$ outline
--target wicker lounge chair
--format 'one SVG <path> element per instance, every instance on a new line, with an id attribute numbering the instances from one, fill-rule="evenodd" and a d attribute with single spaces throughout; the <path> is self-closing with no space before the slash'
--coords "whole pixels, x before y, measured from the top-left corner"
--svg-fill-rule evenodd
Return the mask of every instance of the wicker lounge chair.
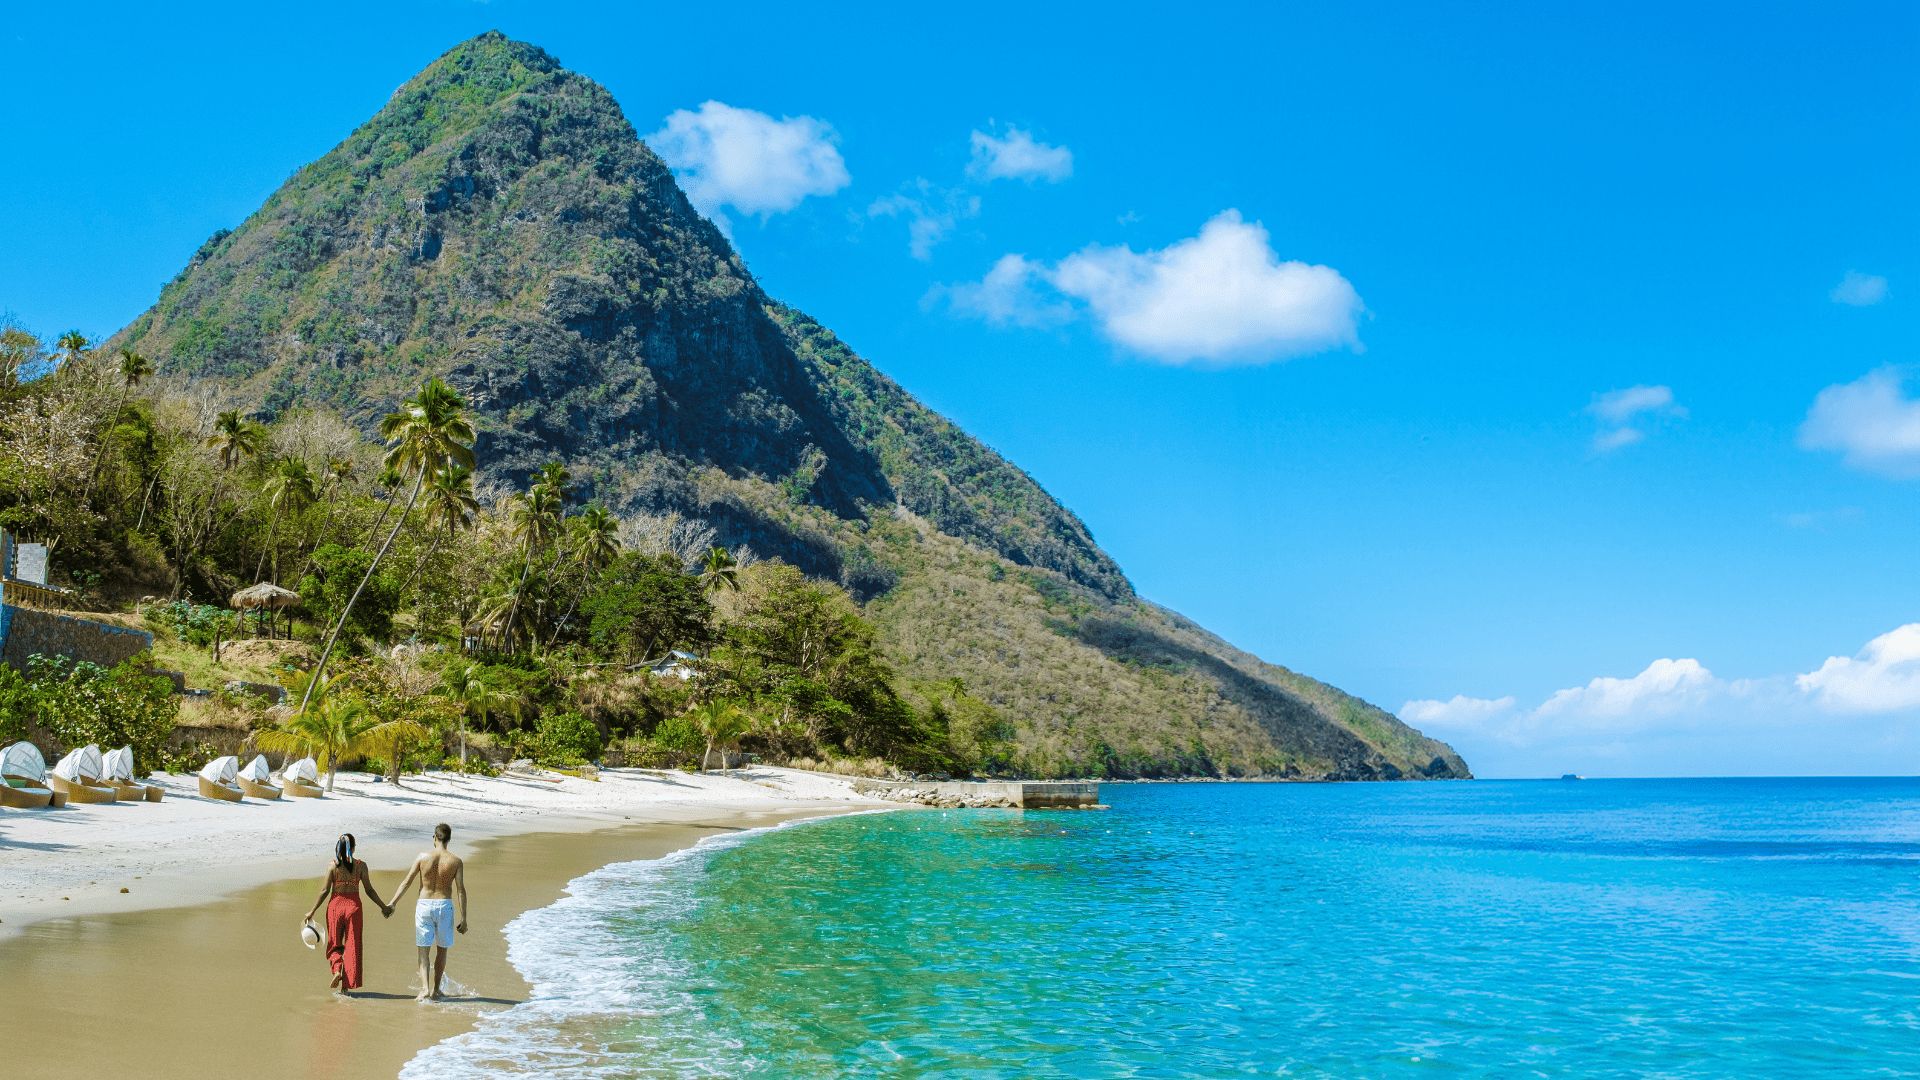
<path id="1" fill-rule="evenodd" d="M 131 747 L 127 746 L 106 753 L 103 758 L 103 780 L 113 788 L 121 801 L 139 801 L 160 802 L 164 791 L 159 786 L 138 784 L 134 778 L 134 762 Z"/>
<path id="2" fill-rule="evenodd" d="M 37 747 L 29 742 L 21 741 L 0 752 L 0 805 L 19 808 L 62 807 L 68 802 L 65 793 L 53 790 L 47 785 L 44 759 Z"/>
<path id="3" fill-rule="evenodd" d="M 240 789 L 245 795 L 265 800 L 276 800 L 281 798 L 283 793 L 280 788 L 272 784 L 270 769 L 263 755 L 257 755 L 255 759 L 246 766 L 237 771 L 236 781 Z"/>
<path id="4" fill-rule="evenodd" d="M 229 802 L 242 802 L 243 792 L 237 783 L 238 762 L 235 756 L 223 756 L 211 762 L 200 771 L 198 779 L 199 792 L 202 797 Z"/>
<path id="5" fill-rule="evenodd" d="M 64 792 L 70 803 L 100 804 L 118 802 L 118 793 L 101 779 L 104 772 L 103 758 L 97 745 L 91 744 L 68 752 L 48 775 L 48 783 L 54 790 Z"/>
<path id="6" fill-rule="evenodd" d="M 311 756 L 289 763 L 281 772 L 281 784 L 286 794 L 293 797 L 310 798 L 323 797 L 324 793 L 320 783 L 317 762 Z"/>

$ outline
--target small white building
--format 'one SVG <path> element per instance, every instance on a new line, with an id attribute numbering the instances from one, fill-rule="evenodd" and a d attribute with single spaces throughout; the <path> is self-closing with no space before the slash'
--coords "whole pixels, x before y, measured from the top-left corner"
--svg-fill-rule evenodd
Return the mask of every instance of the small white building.
<path id="1" fill-rule="evenodd" d="M 675 650 L 664 659 L 654 665 L 650 670 L 657 677 L 675 677 L 685 680 L 697 678 L 698 673 L 690 664 L 699 658 L 691 653 Z"/>

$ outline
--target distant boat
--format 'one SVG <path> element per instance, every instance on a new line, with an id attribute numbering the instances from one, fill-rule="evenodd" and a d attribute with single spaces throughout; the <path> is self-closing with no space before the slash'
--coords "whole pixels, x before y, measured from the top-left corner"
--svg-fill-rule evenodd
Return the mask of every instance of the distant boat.
<path id="1" fill-rule="evenodd" d="M 1578 774 L 1569 773 L 1563 775 L 1560 780 L 1567 781 L 1577 781 L 1587 779 L 1583 776 Z"/>

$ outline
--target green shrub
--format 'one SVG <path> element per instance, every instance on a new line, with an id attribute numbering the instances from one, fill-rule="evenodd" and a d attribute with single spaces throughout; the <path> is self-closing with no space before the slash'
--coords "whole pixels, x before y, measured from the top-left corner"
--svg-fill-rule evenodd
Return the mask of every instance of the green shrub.
<path id="1" fill-rule="evenodd" d="M 534 738 L 530 746 L 534 759 L 543 764 L 562 764 L 594 761 L 600 756 L 605 743 L 599 729 L 577 711 L 545 713 L 536 721 Z"/>
<path id="2" fill-rule="evenodd" d="M 64 657 L 35 654 L 28 659 L 28 671 L 24 679 L 12 673 L 0 680 L 0 710 L 13 717 L 33 714 L 57 741 L 70 748 L 94 743 L 104 750 L 132 746 L 137 776 L 145 777 L 166 759 L 166 745 L 174 730 L 178 707 L 169 679 L 147 675 L 152 656 L 143 652 L 109 670 L 88 662 L 75 663 Z"/>

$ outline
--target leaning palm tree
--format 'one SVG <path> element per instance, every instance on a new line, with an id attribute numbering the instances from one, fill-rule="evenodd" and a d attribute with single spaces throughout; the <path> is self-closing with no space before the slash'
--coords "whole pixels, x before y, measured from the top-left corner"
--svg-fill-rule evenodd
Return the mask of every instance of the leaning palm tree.
<path id="1" fill-rule="evenodd" d="M 242 420 L 238 410 L 227 410 L 219 414 L 215 424 L 215 432 L 205 440 L 205 446 L 220 449 L 220 458 L 223 468 L 229 471 L 244 458 L 255 456 L 260 448 L 261 438 L 259 430 Z"/>
<path id="2" fill-rule="evenodd" d="M 405 594 L 444 539 L 451 539 L 459 529 L 472 529 L 480 508 L 472 490 L 472 470 L 455 464 L 435 475 L 427 488 L 426 526 L 435 532 L 434 541 L 420 558 L 400 593 Z M 443 537 L 435 523 L 443 523 L 447 526 Z"/>
<path id="3" fill-rule="evenodd" d="M 706 772 L 710 757 L 716 746 L 721 747 L 724 766 L 726 746 L 737 744 L 739 738 L 752 730 L 752 719 L 734 703 L 726 701 L 711 701 L 694 708 L 687 715 L 706 739 L 706 749 L 702 759 L 702 771 Z"/>
<path id="4" fill-rule="evenodd" d="M 618 557 L 621 545 L 617 535 L 621 522 L 602 506 L 591 506 L 575 521 L 576 539 L 575 558 L 590 574 L 596 576 Z M 550 652 L 559 634 L 571 617 L 586 589 L 587 582 L 583 581 L 565 616 L 555 624 L 548 646 Z"/>
<path id="5" fill-rule="evenodd" d="M 120 373 L 123 379 L 123 397 L 113 415 L 116 424 L 131 390 L 144 379 L 154 374 L 154 369 L 147 359 L 129 349 L 120 350 Z M 103 434 L 82 500 L 90 499 L 91 489 L 97 475 L 108 439 Z"/>
<path id="6" fill-rule="evenodd" d="M 724 548 L 716 546 L 710 548 L 704 559 L 704 568 L 700 575 L 703 589 L 710 595 L 724 589 L 739 592 L 737 564 Z"/>
<path id="7" fill-rule="evenodd" d="M 453 464 L 472 469 L 476 463 L 471 445 L 476 437 L 471 425 L 463 418 L 464 400 L 436 377 L 431 377 L 414 397 L 403 402 L 401 411 L 386 416 L 379 430 L 392 447 L 384 461 L 387 467 L 415 475 L 415 482 L 404 513 L 387 537 L 337 619 L 314 670 L 316 678 L 323 671 L 340 632 L 358 600 L 417 501 L 420 492 L 429 476 Z"/>
<path id="8" fill-rule="evenodd" d="M 466 732 L 466 718 L 473 715 L 484 729 L 491 711 L 518 712 L 520 701 L 518 696 L 490 688 L 483 680 L 479 666 L 470 666 L 448 668 L 442 675 L 442 684 L 438 692 L 462 707 L 459 723 L 461 770 L 465 772 L 467 759 Z"/>
<path id="9" fill-rule="evenodd" d="M 262 488 L 275 512 L 255 575 L 257 582 L 265 566 L 269 551 L 273 554 L 274 584 L 278 583 L 278 552 L 274 545 L 278 524 L 287 513 L 300 514 L 319 499 L 319 495 L 315 477 L 307 464 L 300 459 L 288 457 L 275 464 Z"/>

